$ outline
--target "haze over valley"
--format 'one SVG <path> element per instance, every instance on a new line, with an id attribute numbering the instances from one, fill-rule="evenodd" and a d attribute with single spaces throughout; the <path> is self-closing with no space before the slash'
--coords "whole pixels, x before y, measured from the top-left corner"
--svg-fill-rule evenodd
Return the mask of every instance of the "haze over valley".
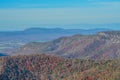
<path id="1" fill-rule="evenodd" d="M 97 32 L 111 30 L 109 29 L 102 28 L 100 29 L 87 29 L 89 30 L 81 29 L 70 29 L 54 28 L 28 28 L 30 29 L 26 29 L 22 31 L 1 31 L 0 34 L 0 52 L 3 53 L 8 53 L 8 55 L 10 51 L 11 53 L 11 51 L 16 49 L 28 43 L 33 42 L 45 42 L 50 41 L 56 39 L 60 37 L 67 36 L 71 36 L 77 34 L 81 34 L 85 35 L 96 34 Z"/>

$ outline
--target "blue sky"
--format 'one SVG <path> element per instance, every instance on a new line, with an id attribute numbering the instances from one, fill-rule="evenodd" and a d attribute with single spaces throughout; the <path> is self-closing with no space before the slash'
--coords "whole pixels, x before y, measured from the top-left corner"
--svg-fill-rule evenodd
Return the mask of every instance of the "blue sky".
<path id="1" fill-rule="evenodd" d="M 67 28 L 81 28 L 85 29 L 90 28 L 99 28 L 97 27 L 104 28 L 111 28 L 118 29 L 120 26 L 111 27 L 109 26 L 95 26 L 93 25 L 93 27 L 89 26 L 83 27 L 80 25 L 84 24 L 111 24 L 115 23 L 119 24 L 120 22 L 120 0 L 0 0 L 0 30 L 18 30 L 27 28 L 32 27 L 46 27 L 50 28 L 54 27 Z M 76 25 L 77 23 L 77 26 L 73 26 Z"/>

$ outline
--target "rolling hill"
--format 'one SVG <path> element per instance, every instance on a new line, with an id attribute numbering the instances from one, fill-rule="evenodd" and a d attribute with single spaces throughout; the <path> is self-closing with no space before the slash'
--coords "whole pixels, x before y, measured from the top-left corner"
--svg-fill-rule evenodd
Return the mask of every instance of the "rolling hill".
<path id="1" fill-rule="evenodd" d="M 15 54 L 17 53 L 20 54 L 31 54 L 35 53 L 39 54 L 41 53 L 48 54 L 52 54 L 58 56 L 66 57 L 68 58 L 72 58 L 89 59 L 115 59 L 120 57 L 120 31 L 107 31 L 105 32 L 100 32 L 96 34 L 92 35 L 76 35 L 69 37 L 62 37 L 52 41 L 46 42 L 40 43 L 42 42 L 37 42 L 29 43 L 22 47 L 18 50 L 17 51 Z"/>

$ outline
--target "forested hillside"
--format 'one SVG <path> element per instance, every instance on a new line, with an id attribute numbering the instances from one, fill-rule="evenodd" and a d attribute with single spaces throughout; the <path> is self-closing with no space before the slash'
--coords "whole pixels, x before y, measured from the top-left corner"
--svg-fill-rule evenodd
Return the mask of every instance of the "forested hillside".
<path id="1" fill-rule="evenodd" d="M 119 59 L 113 60 L 105 60 L 95 61 L 91 60 L 71 59 L 67 59 L 59 57 L 57 57 L 50 55 L 46 55 L 42 54 L 42 55 L 29 55 L 20 56 L 4 57 L 0 58 L 0 80 L 120 80 L 120 61 Z"/>

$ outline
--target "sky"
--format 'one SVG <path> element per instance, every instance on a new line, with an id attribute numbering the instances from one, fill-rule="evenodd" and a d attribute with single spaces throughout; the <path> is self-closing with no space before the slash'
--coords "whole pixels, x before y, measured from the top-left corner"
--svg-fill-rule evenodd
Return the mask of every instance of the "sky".
<path id="1" fill-rule="evenodd" d="M 0 0 L 0 31 L 9 30 L 20 30 L 32 27 L 43 27 L 52 28 L 56 27 L 63 28 L 78 28 L 82 29 L 95 28 L 105 28 L 120 29 L 120 0 Z M 89 25 L 90 23 L 90 27 Z M 91 25 L 92 24 L 94 25 Z"/>

